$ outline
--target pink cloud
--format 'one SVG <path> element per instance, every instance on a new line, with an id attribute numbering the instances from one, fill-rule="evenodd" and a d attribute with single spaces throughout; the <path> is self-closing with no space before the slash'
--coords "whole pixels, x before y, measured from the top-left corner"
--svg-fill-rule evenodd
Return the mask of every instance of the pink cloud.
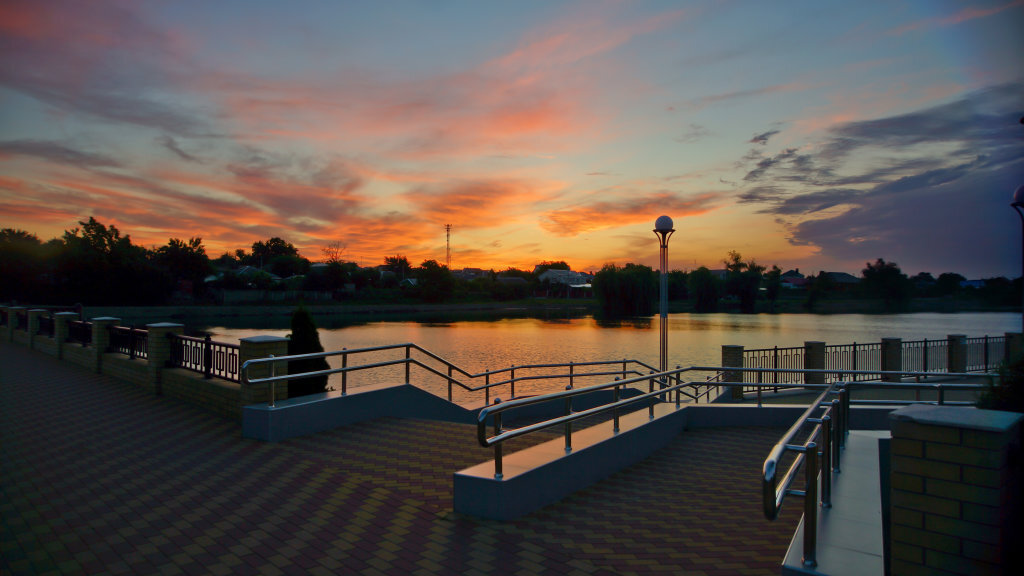
<path id="1" fill-rule="evenodd" d="M 977 19 L 988 17 L 1016 7 L 1024 6 L 1024 0 L 1015 0 L 1005 4 L 988 8 L 981 8 L 968 6 L 953 14 L 945 16 L 938 16 L 913 22 L 889 31 L 890 35 L 898 36 L 921 29 L 931 28 L 946 27 Z"/>
<path id="2" fill-rule="evenodd" d="M 540 224 L 546 231 L 556 235 L 565 237 L 608 228 L 636 224 L 651 220 L 653 214 L 669 214 L 674 218 L 704 214 L 714 209 L 721 201 L 720 195 L 713 193 L 706 193 L 685 197 L 681 197 L 669 192 L 661 192 L 611 201 L 599 202 L 551 211 L 545 214 Z"/>

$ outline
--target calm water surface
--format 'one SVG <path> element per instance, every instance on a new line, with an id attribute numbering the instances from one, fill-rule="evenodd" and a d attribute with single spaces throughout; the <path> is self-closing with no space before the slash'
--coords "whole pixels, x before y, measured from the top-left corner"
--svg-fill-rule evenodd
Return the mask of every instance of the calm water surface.
<path id="1" fill-rule="evenodd" d="M 659 333 L 657 316 L 613 323 L 599 322 L 590 316 L 573 318 L 517 318 L 444 322 L 384 321 L 337 328 L 320 328 L 320 338 L 326 350 L 362 348 L 392 344 L 415 343 L 472 373 L 517 365 L 635 358 L 654 366 L 658 365 Z M 1021 315 L 1014 313 L 926 313 L 883 315 L 824 315 L 802 314 L 670 314 L 669 318 L 669 365 L 720 365 L 722 345 L 743 345 L 746 349 L 800 346 L 806 341 L 821 341 L 831 344 L 878 342 L 887 336 L 912 340 L 943 338 L 950 334 L 999 336 L 1021 329 Z M 216 326 L 204 327 L 216 341 L 236 342 L 241 338 L 258 335 L 288 335 L 288 329 L 261 329 Z M 405 353 L 399 351 L 365 356 L 363 362 L 401 358 Z M 358 386 L 381 380 L 380 373 L 372 377 L 349 376 L 349 386 Z M 427 384 L 427 388 L 446 388 L 444 381 Z M 384 378 L 402 378 L 399 369 Z"/>

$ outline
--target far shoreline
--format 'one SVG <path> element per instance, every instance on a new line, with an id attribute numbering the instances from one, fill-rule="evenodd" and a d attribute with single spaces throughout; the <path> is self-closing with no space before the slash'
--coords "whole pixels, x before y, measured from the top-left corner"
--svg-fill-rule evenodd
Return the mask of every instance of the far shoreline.
<path id="1" fill-rule="evenodd" d="M 497 318 L 540 315 L 600 316 L 600 308 L 594 299 L 564 300 L 543 299 L 505 302 L 466 302 L 435 304 L 409 302 L 392 304 L 333 302 L 328 304 L 302 303 L 315 317 L 326 322 L 433 321 L 450 316 L 453 321 L 466 316 Z M 148 306 L 84 306 L 83 311 L 84 318 L 113 317 L 135 323 L 202 319 L 208 323 L 223 319 L 288 318 L 300 303 L 278 303 L 236 305 L 201 305 L 191 304 Z M 1020 312 L 1020 307 L 988 305 L 976 299 L 914 299 L 901 309 L 889 310 L 880 301 L 865 299 L 820 299 L 811 310 L 807 310 L 802 299 L 780 299 L 773 310 L 769 310 L 766 302 L 760 302 L 756 314 L 806 314 L 829 315 L 843 314 L 964 313 L 993 312 Z M 669 313 L 694 313 L 689 303 L 676 301 L 669 304 Z M 740 313 L 726 304 L 715 313 Z"/>

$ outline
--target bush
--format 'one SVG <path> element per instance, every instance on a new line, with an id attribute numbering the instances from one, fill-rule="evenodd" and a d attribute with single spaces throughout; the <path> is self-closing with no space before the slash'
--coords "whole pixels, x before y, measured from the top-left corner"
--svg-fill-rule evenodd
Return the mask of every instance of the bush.
<path id="1" fill-rule="evenodd" d="M 320 341 L 317 327 L 310 313 L 301 304 L 293 314 L 291 320 L 291 332 L 288 348 L 288 355 L 308 354 L 325 351 Z M 317 377 L 289 380 L 289 397 L 294 397 L 318 393 L 326 391 L 328 377 L 326 375 Z M 302 373 L 330 369 L 329 363 L 323 358 L 289 361 L 289 373 Z"/>
<path id="2" fill-rule="evenodd" d="M 1020 358 L 1015 361 L 1000 367 L 999 383 L 988 387 L 980 396 L 977 404 L 978 408 L 1024 413 L 1024 358 Z"/>

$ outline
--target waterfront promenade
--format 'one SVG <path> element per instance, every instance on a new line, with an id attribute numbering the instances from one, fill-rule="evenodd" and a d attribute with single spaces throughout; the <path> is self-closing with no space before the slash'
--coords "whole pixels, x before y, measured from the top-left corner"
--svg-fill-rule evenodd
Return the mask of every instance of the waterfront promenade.
<path id="1" fill-rule="evenodd" d="M 686 432 L 647 460 L 512 523 L 482 520 L 452 512 L 452 473 L 491 458 L 493 453 L 477 446 L 474 426 L 419 420 L 381 419 L 275 444 L 242 439 L 240 424 L 173 399 L 151 395 L 134 386 L 7 342 L 0 347 L 0 574 L 620 574 L 776 574 L 799 519 L 799 503 L 790 505 L 775 523 L 761 516 L 760 465 L 782 430 L 759 428 L 702 429 Z"/>

